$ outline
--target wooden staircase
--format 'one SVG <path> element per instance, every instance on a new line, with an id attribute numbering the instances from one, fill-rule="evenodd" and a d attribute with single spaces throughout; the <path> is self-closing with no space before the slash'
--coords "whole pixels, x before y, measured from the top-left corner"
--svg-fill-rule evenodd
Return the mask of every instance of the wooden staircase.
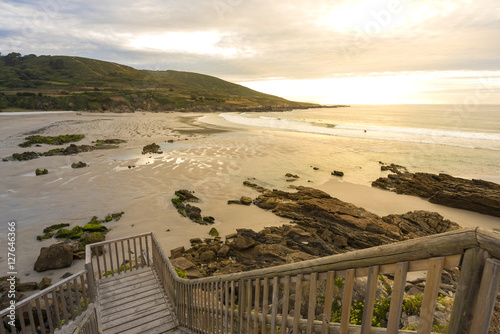
<path id="1" fill-rule="evenodd" d="M 177 330 L 178 324 L 175 317 L 172 312 L 169 300 L 159 285 L 156 275 L 151 267 L 145 267 L 145 268 L 123 274 L 101 279 L 97 285 L 98 301 L 98 309 L 100 313 L 103 334 L 129 334 L 148 333 L 152 334 L 167 333 L 181 333 L 181 330 Z"/>

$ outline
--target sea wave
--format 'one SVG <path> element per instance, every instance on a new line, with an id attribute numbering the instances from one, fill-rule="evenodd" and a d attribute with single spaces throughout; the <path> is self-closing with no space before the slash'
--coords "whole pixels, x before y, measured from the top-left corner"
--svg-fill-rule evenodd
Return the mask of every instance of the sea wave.
<path id="1" fill-rule="evenodd" d="M 255 117 L 245 114 L 224 113 L 219 115 L 227 121 L 236 124 L 276 129 L 334 136 L 350 138 L 413 143 L 439 145 L 459 147 L 471 149 L 485 149 L 489 150 L 500 151 L 500 134 L 442 130 L 422 128 L 413 128 L 353 125 L 337 125 L 307 120 L 300 120 L 263 116 Z"/>

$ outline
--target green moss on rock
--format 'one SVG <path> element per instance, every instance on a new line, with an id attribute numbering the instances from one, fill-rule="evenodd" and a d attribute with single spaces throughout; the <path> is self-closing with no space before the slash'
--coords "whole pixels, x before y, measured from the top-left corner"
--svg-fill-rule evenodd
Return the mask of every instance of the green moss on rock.
<path id="1" fill-rule="evenodd" d="M 95 224 L 87 223 L 83 228 L 84 231 L 89 232 L 107 232 L 108 230 L 105 226 L 97 224 Z"/>
<path id="2" fill-rule="evenodd" d="M 70 226 L 70 224 L 66 223 L 60 223 L 62 224 L 58 224 L 52 225 L 48 227 L 43 230 L 44 233 L 52 232 L 60 229 L 64 227 Z"/>

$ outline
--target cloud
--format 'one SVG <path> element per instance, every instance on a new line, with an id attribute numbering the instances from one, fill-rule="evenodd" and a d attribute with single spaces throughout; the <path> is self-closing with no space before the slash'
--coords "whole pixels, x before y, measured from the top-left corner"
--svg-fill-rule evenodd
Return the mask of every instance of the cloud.
<path id="1" fill-rule="evenodd" d="M 16 1 L 0 1 L 0 18 L 6 30 L 0 32 L 0 52 L 5 53 L 14 51 L 24 53 L 77 55 L 112 61 L 146 69 L 172 69 L 193 71 L 217 76 L 234 81 L 245 81 L 279 77 L 292 80 L 327 79 L 337 74 L 354 73 L 365 76 L 373 72 L 434 71 L 487 71 L 500 70 L 500 3 L 495 0 L 339 0 L 335 1 L 325 0 L 274 2 L 259 0 L 215 0 L 211 1 L 151 0 L 80 0 L 64 1 L 60 0 Z"/>

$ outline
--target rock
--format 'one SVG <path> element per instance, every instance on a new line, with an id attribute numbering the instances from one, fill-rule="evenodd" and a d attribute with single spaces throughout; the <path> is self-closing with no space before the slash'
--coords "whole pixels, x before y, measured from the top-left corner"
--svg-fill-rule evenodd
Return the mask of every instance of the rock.
<path id="1" fill-rule="evenodd" d="M 255 246 L 256 244 L 256 242 L 254 240 L 244 236 L 240 235 L 238 235 L 232 245 L 232 248 L 234 248 L 237 250 L 241 251 L 246 250 Z"/>
<path id="2" fill-rule="evenodd" d="M 230 205 L 240 205 L 242 204 L 240 200 L 228 200 L 227 204 Z"/>
<path id="3" fill-rule="evenodd" d="M 236 238 L 238 234 L 239 233 L 232 233 L 225 236 L 225 238 L 226 240 Z"/>
<path id="4" fill-rule="evenodd" d="M 189 240 L 191 244 L 195 244 L 200 243 L 203 241 L 199 238 L 193 238 Z"/>
<path id="5" fill-rule="evenodd" d="M 65 268 L 71 266 L 73 259 L 73 249 L 70 244 L 63 243 L 60 243 L 49 246 L 51 247 L 43 247 L 40 251 L 40 253 L 35 263 L 34 268 L 35 271 L 40 272 L 55 269 Z"/>
<path id="6" fill-rule="evenodd" d="M 84 231 L 89 232 L 106 232 L 109 230 L 105 226 L 97 224 L 95 224 L 87 223 L 83 228 Z"/>
<path id="7" fill-rule="evenodd" d="M 58 224 L 52 225 L 44 229 L 43 232 L 46 233 L 55 231 L 64 227 L 70 226 L 70 224 L 64 223 L 60 224 Z"/>
<path id="8" fill-rule="evenodd" d="M 333 171 L 331 174 L 331 175 L 340 177 L 344 176 L 344 173 L 341 171 Z"/>
<path id="9" fill-rule="evenodd" d="M 195 279 L 204 277 L 204 275 L 196 268 L 191 268 L 186 271 L 186 277 L 190 279 Z"/>
<path id="10" fill-rule="evenodd" d="M 153 143 L 143 147 L 142 154 L 144 154 L 142 155 L 151 153 L 154 154 L 161 154 L 163 153 L 159 145 L 155 143 Z"/>
<path id="11" fill-rule="evenodd" d="M 219 233 L 216 228 L 211 228 L 209 232 L 210 235 L 215 237 L 220 235 L 219 234 Z"/>
<path id="12" fill-rule="evenodd" d="M 11 158 L 13 160 L 23 161 L 35 159 L 39 157 L 39 154 L 35 152 L 31 151 L 26 151 L 28 152 L 18 153 L 14 153 Z"/>
<path id="13" fill-rule="evenodd" d="M 81 251 L 85 251 L 85 246 L 89 244 L 100 242 L 104 241 L 106 237 L 104 233 L 98 232 L 95 232 L 86 234 L 79 240 L 78 245 L 78 250 Z"/>
<path id="14" fill-rule="evenodd" d="M 186 202 L 199 202 L 199 198 L 194 195 L 193 192 L 190 191 L 185 189 L 180 189 L 182 190 L 175 191 L 175 194 L 181 201 Z"/>
<path id="15" fill-rule="evenodd" d="M 227 245 L 223 245 L 219 250 L 217 254 L 217 256 L 221 258 L 225 258 L 229 255 L 230 249 L 231 248 Z"/>
<path id="16" fill-rule="evenodd" d="M 498 217 L 500 217 L 500 184 L 481 180 L 470 180 L 454 177 L 446 174 L 412 173 L 402 173 L 390 174 L 386 177 L 380 178 L 372 182 L 372 186 L 402 194 L 418 196 L 427 199 L 432 203 L 473 211 Z"/>
<path id="17" fill-rule="evenodd" d="M 297 175 L 295 175 L 291 173 L 286 173 L 286 174 L 285 176 L 289 178 L 294 178 L 296 179 L 300 177 Z"/>
<path id="18" fill-rule="evenodd" d="M 217 256 L 215 252 L 211 250 L 207 250 L 209 251 L 203 252 L 200 256 L 200 261 L 204 263 L 209 263 L 215 260 Z"/>
<path id="19" fill-rule="evenodd" d="M 242 196 L 240 199 L 241 204 L 246 205 L 251 205 L 252 203 L 252 199 L 249 197 Z"/>
<path id="20" fill-rule="evenodd" d="M 267 190 L 263 187 L 249 181 L 244 181 L 243 184 L 245 186 L 253 188 L 257 191 L 259 192 L 263 192 Z"/>
<path id="21" fill-rule="evenodd" d="M 195 264 L 188 260 L 184 257 L 180 257 L 170 260 L 170 261 L 172 265 L 182 271 L 185 271 L 191 268 L 195 268 Z"/>
<path id="22" fill-rule="evenodd" d="M 71 167 L 74 168 L 82 168 L 87 166 L 88 165 L 84 162 L 80 161 L 77 163 L 72 163 Z"/>
<path id="23" fill-rule="evenodd" d="M 390 171 L 397 174 L 402 174 L 408 172 L 408 171 L 405 166 L 397 165 L 392 163 L 389 165 L 387 165 L 381 162 L 378 163 L 382 164 L 381 169 L 381 171 Z"/>
<path id="24" fill-rule="evenodd" d="M 37 176 L 42 175 L 48 174 L 48 170 L 46 169 L 40 170 L 42 169 L 37 168 L 35 171 L 35 173 Z"/>
<path id="25" fill-rule="evenodd" d="M 181 257 L 184 252 L 185 252 L 185 248 L 182 246 L 171 250 L 171 254 L 170 259 L 173 259 Z"/>
<path id="26" fill-rule="evenodd" d="M 340 247 L 344 247 L 348 246 L 348 239 L 343 236 L 339 235 L 335 235 L 333 239 L 333 244 L 336 246 Z"/>
<path id="27" fill-rule="evenodd" d="M 71 272 L 67 272 L 60 277 L 62 279 L 63 279 L 67 278 L 73 275 Z"/>
<path id="28" fill-rule="evenodd" d="M 83 231 L 82 227 L 78 226 L 75 226 L 74 228 L 70 230 L 65 229 L 61 229 L 53 236 L 56 238 L 78 239 L 83 235 Z"/>
<path id="29" fill-rule="evenodd" d="M 36 282 L 26 282 L 24 283 L 20 283 L 16 285 L 16 291 L 21 292 L 33 291 L 38 289 L 38 286 Z"/>

